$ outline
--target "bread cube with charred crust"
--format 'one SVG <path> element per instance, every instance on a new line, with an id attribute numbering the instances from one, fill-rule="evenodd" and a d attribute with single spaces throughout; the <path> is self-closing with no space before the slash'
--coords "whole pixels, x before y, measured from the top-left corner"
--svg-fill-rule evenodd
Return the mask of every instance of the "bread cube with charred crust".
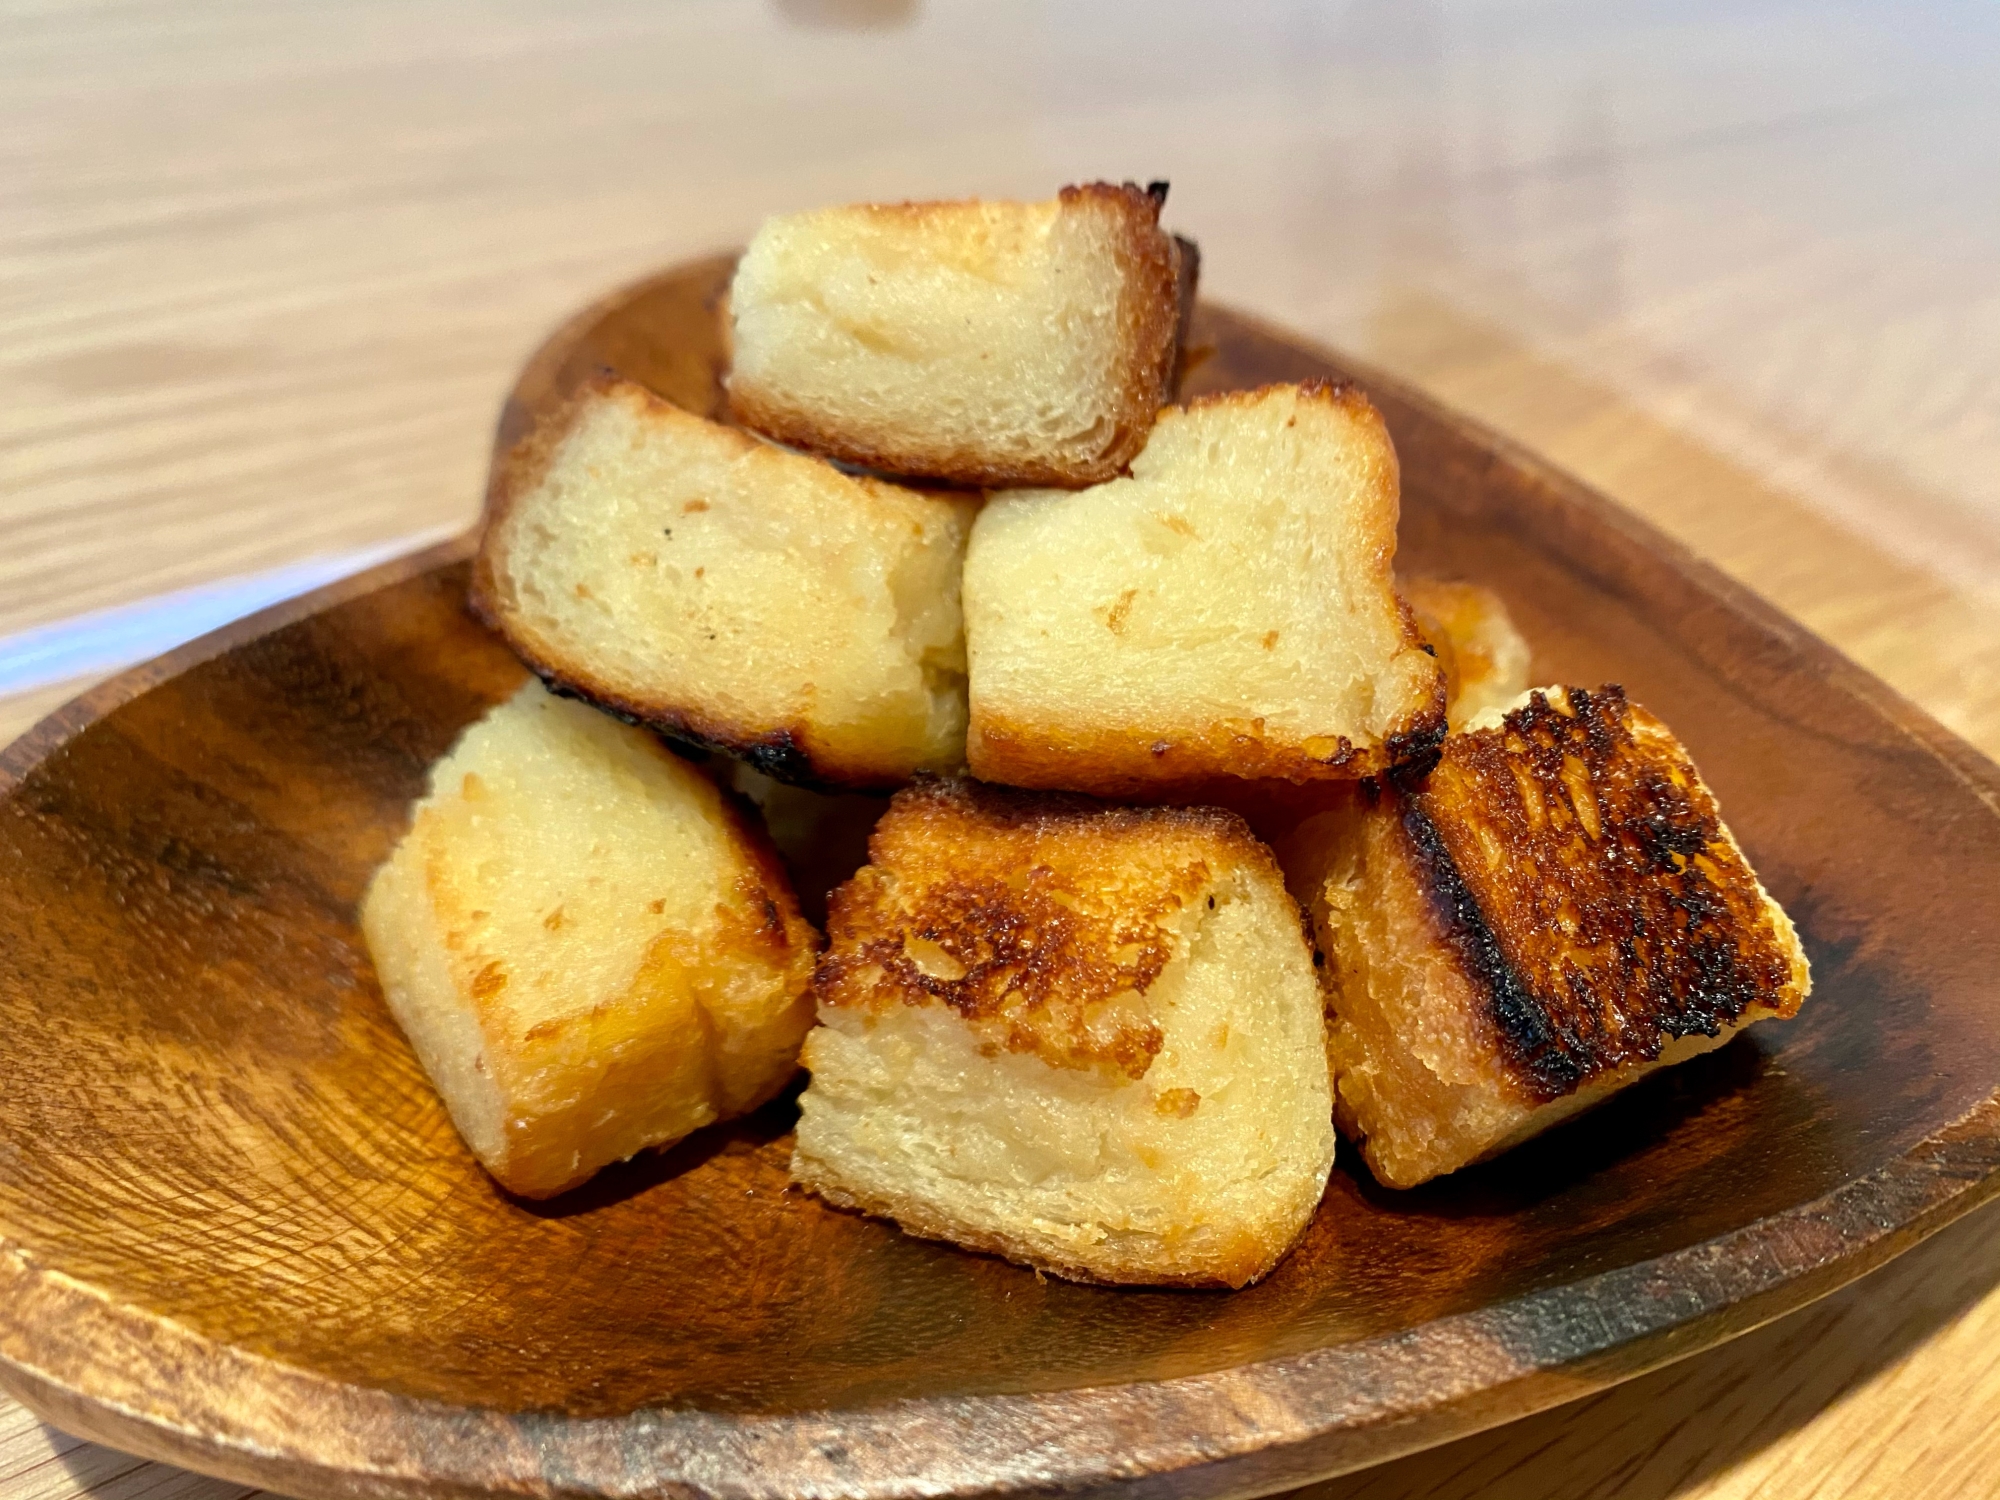
<path id="1" fill-rule="evenodd" d="M 900 785 L 915 769 L 952 770 L 962 764 L 965 711 L 959 572 L 975 502 L 857 477 L 688 413 L 630 382 L 609 377 L 589 385 L 497 466 L 472 588 L 475 608 L 551 684 L 675 737 L 735 753 L 781 781 L 851 787 Z"/>
<path id="2" fill-rule="evenodd" d="M 434 770 L 410 829 L 371 882 L 360 917 L 386 999 L 472 1152 L 507 1190 L 543 1198 L 579 1184 L 605 1165 L 758 1106 L 790 1079 L 812 1012 L 807 990 L 816 944 L 768 847 L 711 781 L 644 733 L 531 684 L 472 726 Z"/>
<path id="3" fill-rule="evenodd" d="M 1302 782 L 1363 777 L 1427 752 L 1444 732 L 1444 676 L 1395 591 L 1393 572 L 1399 502 L 1397 460 L 1379 415 L 1357 390 L 1324 382 L 1215 396 L 1164 413 L 1129 475 L 1082 492 L 1018 491 L 994 495 L 975 523 L 964 574 L 971 715 L 967 760 L 978 777 L 1023 786 L 1132 797 L 1231 778 Z"/>
<path id="4" fill-rule="evenodd" d="M 1470 582 L 1416 576 L 1402 582 L 1402 594 L 1413 610 L 1422 636 L 1433 648 L 1446 677 L 1448 726 L 1455 730 L 1487 711 L 1509 705 L 1530 687 L 1531 652 L 1496 591 Z"/>
<path id="5" fill-rule="evenodd" d="M 853 205 L 774 217 L 761 226 L 737 268 L 730 294 L 734 341 L 728 400 L 736 419 L 796 448 L 885 472 L 981 486 L 1088 484 L 1114 476 L 1141 447 L 1158 408 L 1172 398 L 1183 323 L 1193 297 L 1195 248 L 1164 233 L 1157 222 L 1165 191 L 1099 183 L 1066 189 L 1047 203 L 945 202 Z"/>
<path id="6" fill-rule="evenodd" d="M 1438 765 L 1415 787 L 1363 785 L 1340 808 L 1311 817 L 1279 845 L 1292 888 L 1310 914 L 1324 959 L 1337 1118 L 1383 1184 L 1406 1188 L 1503 1151 L 1657 1069 L 1715 1048 L 1758 1019 L 1793 1016 L 1810 990 L 1809 965 L 1789 918 L 1759 883 L 1686 752 L 1667 728 L 1614 687 L 1542 689 L 1446 738 Z"/>
<path id="7" fill-rule="evenodd" d="M 893 1218 L 912 1234 L 951 1241 L 1084 1281 L 1242 1286 L 1269 1271 L 1313 1217 L 1334 1150 L 1318 988 L 1298 912 L 1269 853 L 1234 815 L 1211 809 L 1124 809 L 1081 798 L 1009 791 L 965 781 L 927 781 L 898 794 L 872 838 L 871 862 L 833 896 L 829 947 L 813 979 L 821 1023 L 806 1043 L 810 1073 L 792 1166 L 794 1179 L 834 1203 Z"/>

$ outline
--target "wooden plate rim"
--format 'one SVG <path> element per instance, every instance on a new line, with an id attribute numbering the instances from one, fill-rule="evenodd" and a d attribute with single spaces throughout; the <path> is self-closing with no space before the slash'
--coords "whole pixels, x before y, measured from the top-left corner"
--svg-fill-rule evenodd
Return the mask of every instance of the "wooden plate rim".
<path id="1" fill-rule="evenodd" d="M 341 1383 L 209 1340 L 162 1317 L 117 1304 L 0 1239 L 0 1386 L 60 1428 L 146 1456 L 294 1494 L 351 1496 L 482 1495 L 778 1497 L 805 1494 L 902 1497 L 1101 1493 L 1172 1496 L 1257 1494 L 1373 1463 L 1555 1404 L 1749 1330 L 1835 1290 L 2000 1193 L 2000 1086 L 1956 1122 L 1827 1195 L 1683 1250 L 1397 1333 L 1215 1372 L 1160 1381 L 1019 1395 L 906 1399 L 866 1408 L 760 1417 L 653 1408 L 602 1420 L 459 1407 Z M 1812 669 L 1824 686 L 1867 702 L 2000 817 L 2000 768 L 1916 706 L 1653 526 L 1551 465 L 1402 384 L 1254 317 L 1231 316 L 1451 425 L 1498 462 L 1520 467 L 1569 506 L 1587 509 Z M 118 706 L 231 649 L 331 608 L 464 560 L 476 539 L 471 532 L 258 612 L 107 681 L 45 718 L 0 755 L 0 796 Z M 523 369 L 553 374 L 562 343 L 615 308 L 694 268 L 689 264 L 620 289 L 569 319 Z"/>

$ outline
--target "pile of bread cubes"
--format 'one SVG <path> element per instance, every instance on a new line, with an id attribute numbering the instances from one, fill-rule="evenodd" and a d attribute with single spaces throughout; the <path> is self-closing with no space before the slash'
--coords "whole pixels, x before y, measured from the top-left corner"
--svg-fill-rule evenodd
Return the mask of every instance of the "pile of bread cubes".
<path id="1" fill-rule="evenodd" d="M 1164 186 L 1090 184 L 1042 201 L 842 206 L 768 220 L 733 275 L 727 422 L 697 416 L 616 375 L 584 384 L 496 466 L 472 601 L 537 678 L 462 734 L 364 900 L 363 924 L 385 996 L 471 1151 L 511 1194 L 549 1197 L 619 1160 L 765 1104 L 806 1068 L 791 1173 L 825 1202 L 1078 1280 L 1242 1287 L 1272 1269 L 1313 1219 L 1343 1133 L 1383 1184 L 1407 1188 L 1496 1153 L 1660 1066 L 1712 1048 L 1753 1020 L 1796 1012 L 1810 979 L 1793 927 L 1753 874 L 1682 746 L 1616 686 L 1528 689 L 1530 652 L 1488 589 L 1395 577 L 1399 465 L 1383 420 L 1358 388 L 1317 381 L 1175 401 L 1196 277 L 1196 247 L 1160 228 Z"/>

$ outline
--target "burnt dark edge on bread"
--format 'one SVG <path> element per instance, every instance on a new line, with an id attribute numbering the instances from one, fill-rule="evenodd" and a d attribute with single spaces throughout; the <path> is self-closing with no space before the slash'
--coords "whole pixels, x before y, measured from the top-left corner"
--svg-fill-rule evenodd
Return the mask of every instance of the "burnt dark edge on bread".
<path id="1" fill-rule="evenodd" d="M 837 793 L 854 788 L 821 777 L 811 758 L 790 730 L 773 731 L 753 739 L 726 739 L 703 734 L 678 717 L 657 712 L 639 712 L 538 668 L 534 671 L 552 695 L 581 702 L 625 723 L 651 732 L 682 758 L 701 762 L 718 753 L 739 759 L 771 779 L 816 792 Z"/>
<path id="2" fill-rule="evenodd" d="M 1544 1101 L 1570 1094 L 1582 1083 L 1590 1071 L 1551 1024 L 1547 1010 L 1508 963 L 1496 937 L 1466 885 L 1435 824 L 1409 796 L 1403 796 L 1401 823 L 1421 872 L 1423 888 L 1440 929 L 1468 977 L 1478 986 L 1508 1068 Z"/>
<path id="3" fill-rule="evenodd" d="M 1426 777 L 1439 761 L 1448 727 L 1444 719 L 1426 717 L 1407 730 L 1391 734 L 1384 743 L 1392 767 L 1391 774 L 1400 782 L 1417 782 Z M 1435 659 L 1436 654 L 1425 642 L 1421 647 Z"/>
<path id="4" fill-rule="evenodd" d="M 1421 804 L 1429 771 L 1440 757 L 1434 752 L 1423 774 L 1401 767 L 1381 790 L 1400 799 L 1400 819 L 1440 931 L 1467 976 L 1480 990 L 1502 1055 L 1518 1084 L 1542 1103 L 1564 1096 L 1612 1067 L 1588 1034 L 1557 1019 L 1557 1010 L 1511 962 L 1453 858 L 1439 828 Z M 1764 991 L 1742 964 L 1735 939 L 1704 940 L 1691 932 L 1682 949 L 1698 967 L 1697 979 L 1650 1017 L 1660 1036 L 1641 1056 L 1650 1062 L 1669 1037 L 1714 1036 L 1739 1021 Z M 1581 729 L 1594 753 L 1609 757 L 1621 739 L 1629 741 L 1630 706 L 1622 685 L 1610 684 L 1596 690 L 1566 689 L 1571 713 L 1563 714 L 1539 691 L 1504 717 L 1504 728 L 1524 734 L 1559 717 L 1570 730 Z M 1692 822 L 1674 821 L 1657 811 L 1642 821 L 1624 819 L 1621 826 L 1642 849 L 1655 876 L 1674 871 L 1674 855 L 1689 856 L 1721 841 L 1721 825 L 1712 808 L 1691 804 Z M 1711 895 L 1694 888 L 1667 898 L 1692 918 L 1691 929 L 1728 908 Z"/>
<path id="5" fill-rule="evenodd" d="M 684 758 L 700 761 L 718 752 L 741 760 L 771 779 L 812 791 L 831 793 L 865 790 L 885 790 L 901 782 L 850 781 L 824 775 L 795 731 L 786 728 L 755 734 L 731 734 L 719 727 L 669 710 L 646 707 L 545 664 L 502 630 L 481 592 L 475 588 L 467 599 L 467 610 L 482 624 L 502 635 L 517 658 L 556 696 L 582 702 L 625 723 L 651 732 Z"/>

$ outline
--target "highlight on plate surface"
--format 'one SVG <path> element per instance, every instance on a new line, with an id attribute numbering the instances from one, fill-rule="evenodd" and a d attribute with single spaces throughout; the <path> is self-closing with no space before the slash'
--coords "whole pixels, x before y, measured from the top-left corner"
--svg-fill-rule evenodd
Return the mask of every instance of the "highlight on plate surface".
<path id="1" fill-rule="evenodd" d="M 1097 183 L 1043 201 L 868 204 L 774 217 L 753 238 L 732 283 L 728 422 L 706 419 L 614 374 L 581 385 L 497 461 L 471 601 L 535 676 L 453 746 L 363 901 L 363 927 L 387 999 L 470 1150 L 507 1191 L 537 1199 L 770 1100 L 806 1069 L 791 1176 L 826 1203 L 1079 1281 L 1242 1287 L 1270 1272 L 1313 1219 L 1342 1139 L 1384 1186 L 1406 1189 L 1488 1157 L 1763 1018 L 1793 1016 L 1811 988 L 1805 955 L 1673 732 L 1613 684 L 1532 685 L 1530 645 L 1479 580 L 1396 577 L 1399 468 L 1386 425 L 1358 387 L 1315 381 L 1176 402 L 1199 254 L 1159 225 L 1167 189 Z"/>

